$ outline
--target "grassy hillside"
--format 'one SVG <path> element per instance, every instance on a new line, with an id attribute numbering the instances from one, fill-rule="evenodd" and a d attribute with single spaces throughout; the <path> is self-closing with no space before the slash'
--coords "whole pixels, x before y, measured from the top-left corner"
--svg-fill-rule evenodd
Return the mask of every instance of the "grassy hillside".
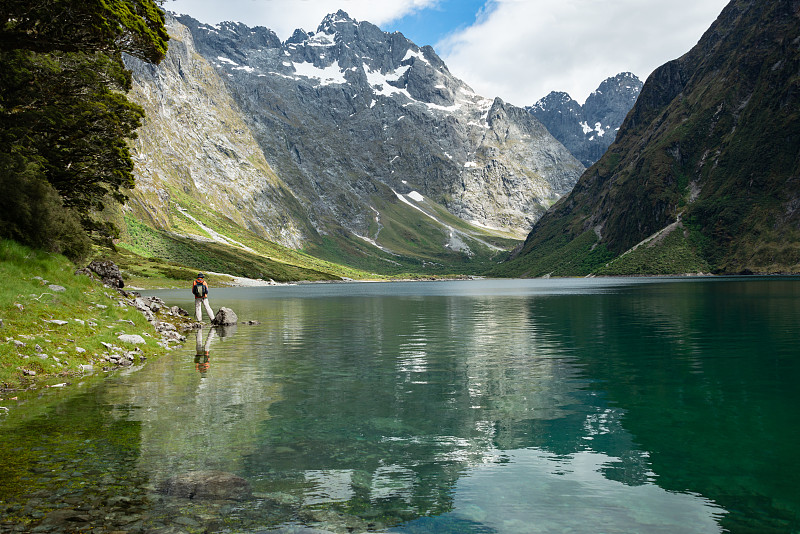
<path id="1" fill-rule="evenodd" d="M 154 229 L 128 216 L 125 220 L 127 240 L 120 243 L 119 248 L 146 258 L 161 275 L 171 278 L 190 280 L 198 270 L 225 273 L 237 276 L 283 282 L 301 280 L 315 281 L 340 279 L 345 273 L 358 274 L 341 267 L 297 256 L 291 257 L 287 254 L 277 254 L 265 249 L 268 245 L 251 242 L 256 248 L 247 249 L 237 246 L 226 245 L 209 239 L 199 240 Z M 148 271 L 142 270 L 135 275 L 147 276 Z M 122 259 L 121 263 L 130 264 Z M 272 259 L 276 256 L 281 259 Z"/>
<path id="2" fill-rule="evenodd" d="M 103 357 L 109 353 L 108 346 L 121 346 L 120 334 L 137 334 L 144 338 L 146 344 L 138 345 L 137 359 L 159 357 L 166 350 L 156 342 L 160 339 L 140 312 L 129 306 L 119 306 L 121 294 L 83 275 L 75 275 L 76 266 L 62 256 L 36 251 L 4 239 L 0 244 L 0 314 L 0 388 L 24 388 L 33 384 L 46 385 L 75 381 L 93 373 L 103 375 L 103 367 L 113 367 Z M 91 372 L 80 366 L 92 366 Z"/>
<path id="3" fill-rule="evenodd" d="M 414 206 L 401 200 L 387 187 L 384 194 L 374 196 L 372 202 L 378 213 L 366 239 L 358 238 L 342 227 L 307 242 L 303 250 L 294 250 L 266 240 L 260 232 L 243 227 L 239 221 L 217 212 L 190 195 L 172 191 L 169 209 L 155 221 L 139 202 L 132 201 L 125 212 L 110 213 L 109 217 L 121 230 L 117 254 L 108 253 L 107 257 L 126 269 L 133 285 L 142 287 L 171 286 L 191 278 L 198 271 L 210 271 L 251 278 L 270 279 L 278 282 L 400 278 L 478 274 L 502 261 L 519 242 L 512 236 L 470 225 L 427 198 Z"/>
<path id="4" fill-rule="evenodd" d="M 532 277 L 547 276 L 637 276 L 711 273 L 712 266 L 700 255 L 698 243 L 703 237 L 683 224 L 673 224 L 636 245 L 621 255 L 616 255 L 599 242 L 595 232 L 588 231 L 573 239 L 563 236 L 559 239 L 552 239 L 536 249 L 537 254 L 530 254 L 516 258 L 489 271 L 487 275 Z"/>
<path id="5" fill-rule="evenodd" d="M 414 203 L 415 207 L 401 201 L 392 193 L 390 197 L 373 197 L 372 202 L 381 215 L 373 223 L 368 237 L 384 249 L 379 249 L 374 245 L 343 230 L 335 235 L 325 236 L 321 245 L 310 244 L 306 250 L 309 254 L 358 268 L 368 272 L 373 276 L 379 274 L 389 277 L 416 277 L 479 274 L 503 260 L 519 241 L 514 238 L 472 226 L 447 211 L 444 207 L 427 199 Z"/>

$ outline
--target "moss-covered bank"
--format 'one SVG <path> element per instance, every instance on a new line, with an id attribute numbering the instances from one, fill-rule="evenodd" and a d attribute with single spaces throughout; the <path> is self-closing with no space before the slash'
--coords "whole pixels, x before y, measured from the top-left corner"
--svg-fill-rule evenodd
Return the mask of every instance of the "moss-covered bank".
<path id="1" fill-rule="evenodd" d="M 163 355 L 169 345 L 125 295 L 83 275 L 75 275 L 76 266 L 63 256 L 36 251 L 4 239 L 0 244 L 0 324 L 0 390 L 21 389 L 59 385 L 89 374 L 98 374 L 121 366 L 132 365 Z"/>

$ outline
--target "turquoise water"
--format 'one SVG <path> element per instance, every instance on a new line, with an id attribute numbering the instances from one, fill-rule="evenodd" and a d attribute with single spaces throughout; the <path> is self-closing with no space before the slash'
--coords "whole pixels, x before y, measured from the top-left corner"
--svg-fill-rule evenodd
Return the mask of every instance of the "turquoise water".
<path id="1" fill-rule="evenodd" d="M 318 284 L 259 288 L 211 289 L 211 305 L 234 308 L 241 321 L 258 320 L 260 324 L 190 333 L 185 346 L 139 370 L 58 394 L 40 415 L 0 420 L 0 532 L 107 529 L 131 532 L 385 532 L 407 533 L 662 532 L 800 532 L 800 461 L 796 452 L 800 437 L 800 278 L 740 279 L 609 279 Z M 248 480 L 254 497 L 245 501 L 217 501 L 160 495 L 159 484 L 173 475 L 198 470 L 221 470 Z M 170 304 L 193 308 L 189 290 L 156 292 Z"/>

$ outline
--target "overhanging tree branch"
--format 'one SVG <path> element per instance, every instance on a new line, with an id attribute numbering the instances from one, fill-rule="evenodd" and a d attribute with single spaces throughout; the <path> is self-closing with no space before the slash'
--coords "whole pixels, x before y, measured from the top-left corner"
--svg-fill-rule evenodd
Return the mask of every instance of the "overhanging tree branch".
<path id="1" fill-rule="evenodd" d="M 156 0 L 4 0 L 0 6 L 0 50 L 24 49 L 41 53 L 53 51 L 71 52 L 88 51 L 109 53 L 122 52 L 152 63 L 159 63 L 167 51 L 168 35 L 164 26 L 164 14 Z"/>

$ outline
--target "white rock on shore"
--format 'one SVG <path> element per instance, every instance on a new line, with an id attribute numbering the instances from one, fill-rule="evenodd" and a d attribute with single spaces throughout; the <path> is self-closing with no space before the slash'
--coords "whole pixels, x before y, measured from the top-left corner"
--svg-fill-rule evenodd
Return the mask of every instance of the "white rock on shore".
<path id="1" fill-rule="evenodd" d="M 119 341 L 124 343 L 137 344 L 145 344 L 146 342 L 143 337 L 139 335 L 135 335 L 123 334 L 118 337 Z"/>

